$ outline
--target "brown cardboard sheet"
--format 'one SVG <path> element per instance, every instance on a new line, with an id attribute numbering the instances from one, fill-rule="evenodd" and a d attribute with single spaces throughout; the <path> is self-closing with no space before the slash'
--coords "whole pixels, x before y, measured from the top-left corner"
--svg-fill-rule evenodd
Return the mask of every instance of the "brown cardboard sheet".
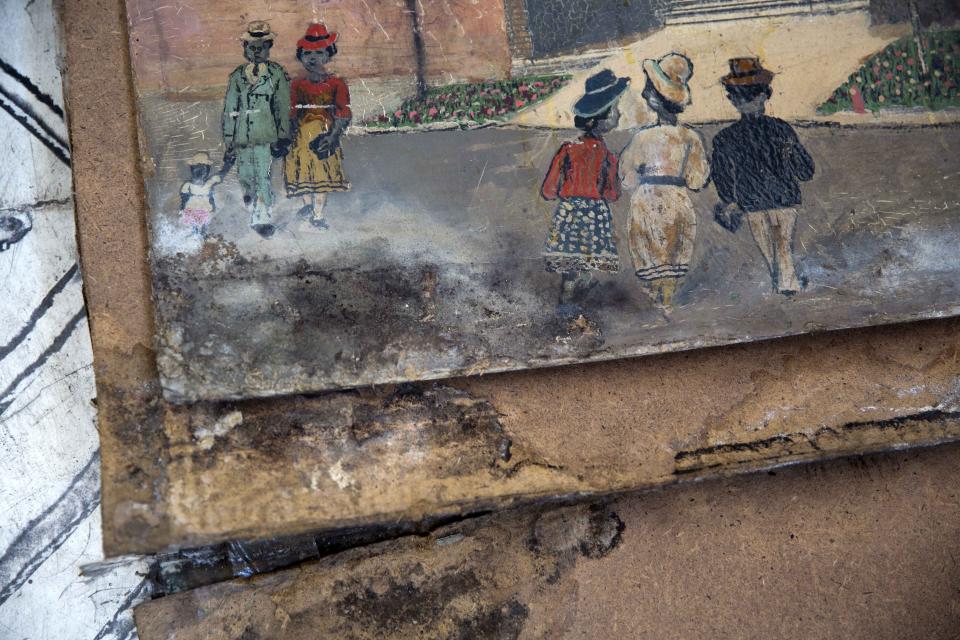
<path id="1" fill-rule="evenodd" d="M 960 625 L 960 599 L 957 594 L 960 515 L 960 448 L 954 446 L 821 463 L 778 472 L 650 493 L 596 506 L 544 511 L 520 510 L 453 524 L 421 537 L 410 537 L 357 549 L 277 573 L 205 587 L 143 604 L 134 612 L 142 640 L 178 639 L 289 638 L 803 638 L 887 640 L 956 638 Z"/>

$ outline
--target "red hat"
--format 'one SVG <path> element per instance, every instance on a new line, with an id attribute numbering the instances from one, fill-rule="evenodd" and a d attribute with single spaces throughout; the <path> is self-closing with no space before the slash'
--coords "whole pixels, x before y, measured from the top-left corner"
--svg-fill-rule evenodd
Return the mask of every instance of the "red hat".
<path id="1" fill-rule="evenodd" d="M 338 32 L 328 32 L 326 26 L 322 23 L 311 23 L 307 29 L 305 36 L 297 42 L 297 47 L 306 50 L 315 50 L 324 49 L 335 43 L 338 38 Z"/>

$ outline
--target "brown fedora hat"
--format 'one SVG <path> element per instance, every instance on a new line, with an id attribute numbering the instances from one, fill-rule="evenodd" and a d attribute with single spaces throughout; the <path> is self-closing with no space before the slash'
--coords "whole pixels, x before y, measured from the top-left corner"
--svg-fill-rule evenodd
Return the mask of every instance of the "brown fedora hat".
<path id="1" fill-rule="evenodd" d="M 775 74 L 768 70 L 763 68 L 759 58 L 755 57 L 740 57 L 729 59 L 730 73 L 720 80 L 725 86 L 736 86 L 769 85 L 772 81 Z"/>

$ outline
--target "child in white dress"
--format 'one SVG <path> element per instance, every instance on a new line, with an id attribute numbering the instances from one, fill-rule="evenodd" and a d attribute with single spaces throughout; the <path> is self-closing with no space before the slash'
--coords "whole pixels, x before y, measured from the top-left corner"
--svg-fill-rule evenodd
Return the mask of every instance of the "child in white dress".
<path id="1" fill-rule="evenodd" d="M 211 176 L 211 162 L 207 153 L 198 153 L 189 160 L 189 165 L 191 176 L 190 180 L 184 182 L 181 188 L 180 220 L 182 224 L 190 227 L 194 233 L 200 236 L 205 235 L 206 228 L 216 208 L 213 191 L 215 186 L 221 182 L 223 177 L 230 167 L 225 164 L 217 174 Z"/>

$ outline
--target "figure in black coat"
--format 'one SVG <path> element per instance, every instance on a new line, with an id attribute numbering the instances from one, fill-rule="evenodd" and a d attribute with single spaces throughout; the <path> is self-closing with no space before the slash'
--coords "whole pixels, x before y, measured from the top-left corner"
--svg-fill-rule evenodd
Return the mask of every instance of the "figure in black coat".
<path id="1" fill-rule="evenodd" d="M 720 201 L 715 210 L 716 220 L 731 231 L 736 231 L 742 217 L 746 216 L 753 235 L 769 267 L 775 290 L 784 295 L 794 295 L 803 287 L 795 271 L 792 247 L 798 207 L 802 202 L 799 182 L 810 180 L 814 174 L 814 162 L 788 122 L 765 115 L 765 103 L 770 98 L 773 73 L 763 68 L 758 58 L 735 58 L 730 61 L 731 73 L 722 79 L 728 97 L 741 114 L 741 120 L 718 133 L 713 141 L 712 176 Z"/>

